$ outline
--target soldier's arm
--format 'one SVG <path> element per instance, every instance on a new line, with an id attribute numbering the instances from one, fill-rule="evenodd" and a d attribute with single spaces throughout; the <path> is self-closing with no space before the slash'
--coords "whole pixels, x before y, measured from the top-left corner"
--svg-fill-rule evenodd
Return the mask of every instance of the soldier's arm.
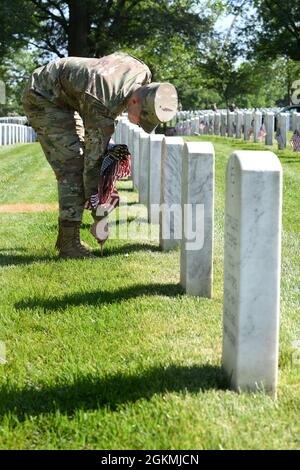
<path id="1" fill-rule="evenodd" d="M 108 111 L 99 103 L 96 100 L 89 97 L 84 108 L 83 107 L 82 117 L 85 129 L 85 140 L 84 163 L 84 172 L 83 176 L 85 195 L 85 200 L 89 199 L 91 195 L 97 193 L 101 164 L 103 157 L 110 139 L 114 131 L 114 120 L 108 116 L 102 115 Z"/>

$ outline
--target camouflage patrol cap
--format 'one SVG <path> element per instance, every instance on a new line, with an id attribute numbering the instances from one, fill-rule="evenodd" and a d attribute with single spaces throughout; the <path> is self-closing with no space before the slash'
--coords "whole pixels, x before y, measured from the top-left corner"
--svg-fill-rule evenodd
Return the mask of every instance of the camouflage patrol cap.
<path id="1" fill-rule="evenodd" d="M 162 83 L 154 82 L 137 89 L 142 102 L 142 108 L 139 121 L 140 126 L 147 132 L 150 133 L 156 128 L 159 123 L 167 122 L 174 118 L 177 111 L 178 103 L 178 98 L 176 89 L 171 83 Z"/>

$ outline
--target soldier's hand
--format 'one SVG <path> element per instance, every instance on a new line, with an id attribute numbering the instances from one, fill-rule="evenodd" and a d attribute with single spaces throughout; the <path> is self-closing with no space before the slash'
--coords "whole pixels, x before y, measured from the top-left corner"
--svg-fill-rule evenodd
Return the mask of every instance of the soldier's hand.
<path id="1" fill-rule="evenodd" d="M 124 159 L 122 158 L 127 158 L 130 153 L 128 148 L 127 145 L 123 144 L 118 144 L 110 147 L 109 148 L 107 152 L 107 154 L 111 155 L 117 160 Z"/>

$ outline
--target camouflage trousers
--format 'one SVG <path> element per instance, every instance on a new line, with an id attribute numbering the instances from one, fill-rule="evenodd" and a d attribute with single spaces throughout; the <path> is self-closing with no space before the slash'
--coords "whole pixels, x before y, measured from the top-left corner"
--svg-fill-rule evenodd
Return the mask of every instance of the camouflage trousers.
<path id="1" fill-rule="evenodd" d="M 31 90 L 25 90 L 23 97 L 23 105 L 31 126 L 37 131 L 38 138 L 47 159 L 55 174 L 58 188 L 59 210 L 59 218 L 62 220 L 77 221 L 81 221 L 85 202 L 84 193 L 83 173 L 84 169 L 84 127 L 80 115 L 76 112 L 58 107 L 40 95 Z"/>

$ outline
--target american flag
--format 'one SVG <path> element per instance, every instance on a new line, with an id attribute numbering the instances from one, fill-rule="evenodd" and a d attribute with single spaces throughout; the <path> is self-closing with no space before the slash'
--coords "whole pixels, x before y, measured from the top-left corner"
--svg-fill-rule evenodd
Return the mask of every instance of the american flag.
<path id="1" fill-rule="evenodd" d="M 110 146 L 102 162 L 100 173 L 100 178 L 98 188 L 98 193 L 94 194 L 90 197 L 90 203 L 95 210 L 99 204 L 102 205 L 108 203 L 111 205 L 113 200 L 118 199 L 118 194 L 115 188 L 116 181 L 119 179 L 130 175 L 131 160 L 131 156 L 126 145 L 116 145 Z"/>
<path id="2" fill-rule="evenodd" d="M 290 143 L 292 147 L 294 152 L 296 151 L 300 151 L 300 134 L 298 130 L 295 130 L 295 131 L 290 141 Z"/>
<path id="3" fill-rule="evenodd" d="M 264 125 L 262 125 L 260 129 L 258 134 L 258 138 L 262 139 L 261 140 L 265 137 L 266 137 L 267 133 Z"/>

